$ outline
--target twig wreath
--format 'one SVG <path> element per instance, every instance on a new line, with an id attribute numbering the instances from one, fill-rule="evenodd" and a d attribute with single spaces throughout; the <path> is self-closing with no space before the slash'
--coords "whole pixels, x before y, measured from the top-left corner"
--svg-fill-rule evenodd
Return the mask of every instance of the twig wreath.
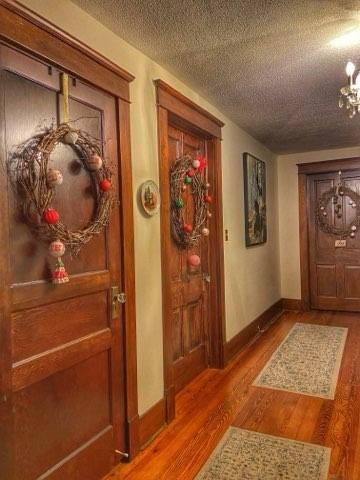
<path id="1" fill-rule="evenodd" d="M 171 229 L 173 240 L 180 249 L 189 249 L 198 243 L 200 236 L 209 236 L 209 229 L 204 225 L 207 219 L 211 217 L 211 213 L 208 209 L 209 204 L 213 201 L 208 192 L 210 186 L 206 181 L 204 172 L 207 164 L 205 157 L 198 155 L 195 159 L 189 155 L 184 155 L 176 160 L 171 169 L 170 177 L 171 217 Z M 193 198 L 193 216 L 192 223 L 188 223 L 185 219 L 184 211 L 185 203 L 182 195 L 190 187 Z M 189 256 L 189 263 L 195 266 L 200 265 L 200 259 L 195 255 Z"/>
<path id="2" fill-rule="evenodd" d="M 94 235 L 98 234 L 108 225 L 112 202 L 112 198 L 109 192 L 111 188 L 111 172 L 101 154 L 101 144 L 85 132 L 70 127 L 68 123 L 62 123 L 57 128 L 53 127 L 46 129 L 40 134 L 33 137 L 27 142 L 20 146 L 12 158 L 13 169 L 11 173 L 21 200 L 21 205 L 25 220 L 37 238 L 46 243 L 50 242 L 49 253 L 57 259 L 57 264 L 52 276 L 53 283 L 66 283 L 69 278 L 61 259 L 65 252 L 65 248 L 69 248 L 72 255 L 77 255 L 82 247 L 91 240 Z M 93 217 L 86 227 L 80 230 L 72 231 L 61 221 L 60 215 L 51 205 L 56 193 L 56 187 L 62 184 L 63 176 L 61 171 L 49 168 L 50 156 L 58 143 L 63 143 L 71 146 L 81 162 L 85 170 L 89 172 L 91 178 L 95 199 L 95 207 Z"/>
<path id="3" fill-rule="evenodd" d="M 360 224 L 360 196 L 355 191 L 348 187 L 344 186 L 341 180 L 341 172 L 339 172 L 340 181 L 338 185 L 331 188 L 323 193 L 318 200 L 316 208 L 316 216 L 319 227 L 326 233 L 339 236 L 344 239 L 350 236 L 351 238 L 355 237 L 356 232 Z M 342 204 L 338 202 L 339 198 L 349 198 L 349 205 L 356 210 L 355 219 L 347 225 L 339 226 L 329 223 L 327 210 L 327 206 L 331 201 L 335 206 L 335 214 L 338 218 L 342 218 Z"/>

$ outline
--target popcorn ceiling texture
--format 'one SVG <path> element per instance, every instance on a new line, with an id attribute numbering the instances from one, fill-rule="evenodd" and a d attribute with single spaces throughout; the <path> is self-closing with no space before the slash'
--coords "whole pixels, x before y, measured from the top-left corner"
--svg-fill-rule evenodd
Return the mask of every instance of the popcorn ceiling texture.
<path id="1" fill-rule="evenodd" d="M 288 153 L 359 145 L 360 133 L 360 116 L 351 120 L 338 107 L 338 89 L 346 83 L 344 67 L 348 59 L 360 62 L 360 45 L 339 49 L 329 46 L 331 40 L 360 25 L 360 0 L 117 0 L 72 0 L 79 6 L 121 37 L 139 49 L 206 97 L 240 126 L 275 153 Z"/>

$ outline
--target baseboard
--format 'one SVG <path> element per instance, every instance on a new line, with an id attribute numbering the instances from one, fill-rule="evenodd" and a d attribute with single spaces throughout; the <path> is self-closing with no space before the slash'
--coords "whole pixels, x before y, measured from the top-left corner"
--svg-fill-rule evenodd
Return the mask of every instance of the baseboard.
<path id="1" fill-rule="evenodd" d="M 302 310 L 302 306 L 301 299 L 293 299 L 283 298 L 282 301 L 282 306 L 283 310 L 297 311 L 301 311 Z"/>
<path id="2" fill-rule="evenodd" d="M 278 315 L 283 311 L 283 301 L 280 299 L 254 320 L 250 324 L 224 344 L 224 363 L 228 364 L 232 358 L 240 352 L 255 336 L 259 334 L 259 330 L 263 330 Z"/>
<path id="3" fill-rule="evenodd" d="M 166 408 L 165 399 L 162 399 L 154 405 L 141 416 L 139 420 L 139 439 L 140 449 L 144 448 L 165 425 L 166 423 Z"/>

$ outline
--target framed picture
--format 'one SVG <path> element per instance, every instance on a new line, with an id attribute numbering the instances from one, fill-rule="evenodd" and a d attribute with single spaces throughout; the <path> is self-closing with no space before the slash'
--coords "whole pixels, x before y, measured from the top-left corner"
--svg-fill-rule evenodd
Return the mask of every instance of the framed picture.
<path id="1" fill-rule="evenodd" d="M 267 242 L 267 229 L 266 206 L 266 164 L 249 153 L 245 152 L 243 160 L 244 164 L 244 185 L 245 207 L 245 230 L 246 246 L 251 246 L 261 244 Z"/>

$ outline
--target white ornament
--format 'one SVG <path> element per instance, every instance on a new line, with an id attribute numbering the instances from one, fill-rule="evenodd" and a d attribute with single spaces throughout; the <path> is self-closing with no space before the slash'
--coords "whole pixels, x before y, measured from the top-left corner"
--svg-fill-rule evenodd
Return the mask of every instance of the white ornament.
<path id="1" fill-rule="evenodd" d="M 92 156 L 88 159 L 87 163 L 89 170 L 94 171 L 99 170 L 102 166 L 102 162 L 103 164 L 101 157 L 97 154 L 95 153 L 91 155 Z"/>
<path id="2" fill-rule="evenodd" d="M 193 168 L 198 169 L 200 165 L 200 161 L 196 159 L 194 160 L 193 160 L 192 164 Z"/>
<path id="3" fill-rule="evenodd" d="M 208 228 L 204 227 L 202 230 L 202 234 L 205 236 L 209 236 L 210 231 L 209 230 Z"/>
<path id="4" fill-rule="evenodd" d="M 49 247 L 49 252 L 52 256 L 57 258 L 63 256 L 65 252 L 65 246 L 60 240 L 56 240 L 52 242 Z"/>
<path id="5" fill-rule="evenodd" d="M 47 182 L 50 187 L 57 185 L 61 185 L 63 182 L 63 177 L 62 173 L 58 170 L 53 169 L 49 169 L 47 173 Z"/>
<path id="6" fill-rule="evenodd" d="M 323 213 L 323 216 L 327 216 L 327 212 L 325 210 Z"/>
<path id="7" fill-rule="evenodd" d="M 211 187 L 210 183 L 206 183 L 206 189 L 209 189 Z"/>
<path id="8" fill-rule="evenodd" d="M 357 228 L 354 224 L 351 228 L 352 231 L 356 231 L 357 229 Z"/>
<path id="9" fill-rule="evenodd" d="M 77 141 L 79 136 L 76 132 L 72 131 L 70 131 L 66 133 L 63 138 L 63 143 L 65 143 L 71 145 L 75 145 Z"/>
<path id="10" fill-rule="evenodd" d="M 322 211 L 326 208 L 323 206 L 321 206 L 320 209 Z"/>
<path id="11" fill-rule="evenodd" d="M 352 204 L 352 208 L 356 208 L 357 205 L 354 203 Z"/>
<path id="12" fill-rule="evenodd" d="M 355 233 L 353 232 L 351 232 L 350 235 L 350 237 L 354 238 L 355 237 Z"/>
<path id="13" fill-rule="evenodd" d="M 207 217 L 210 218 L 212 217 L 212 213 L 209 211 L 207 211 Z"/>

